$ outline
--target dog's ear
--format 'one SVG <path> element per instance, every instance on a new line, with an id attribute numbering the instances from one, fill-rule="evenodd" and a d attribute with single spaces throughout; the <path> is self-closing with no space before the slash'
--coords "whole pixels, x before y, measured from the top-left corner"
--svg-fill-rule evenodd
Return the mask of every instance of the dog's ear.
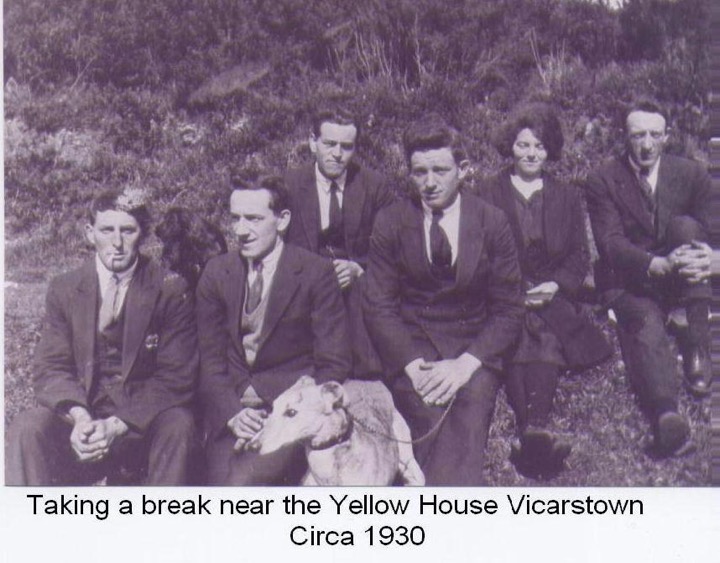
<path id="1" fill-rule="evenodd" d="M 321 387 L 321 391 L 324 404 L 324 414 L 331 414 L 333 411 L 342 407 L 344 403 L 345 395 L 344 387 L 338 382 L 331 381 L 324 383 Z"/>
<path id="2" fill-rule="evenodd" d="M 296 382 L 293 386 L 294 387 L 302 387 L 316 384 L 315 380 L 309 375 L 302 375 Z"/>

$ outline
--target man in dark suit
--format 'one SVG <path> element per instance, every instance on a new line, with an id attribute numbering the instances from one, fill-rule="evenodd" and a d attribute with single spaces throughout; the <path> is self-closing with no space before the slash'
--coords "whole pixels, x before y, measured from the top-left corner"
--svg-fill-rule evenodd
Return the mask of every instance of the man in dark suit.
<path id="1" fill-rule="evenodd" d="M 600 259 L 596 269 L 596 283 L 618 319 L 618 334 L 624 359 L 633 385 L 653 424 L 655 452 L 661 455 L 670 455 L 683 449 L 689 435 L 689 426 L 677 409 L 676 361 L 672 353 L 666 326 L 668 311 L 673 307 L 684 306 L 687 313 L 687 341 L 683 347 L 685 380 L 690 392 L 700 397 L 709 395 L 711 376 L 708 316 L 710 293 L 708 282 L 711 248 L 706 244 L 711 180 L 701 164 L 685 159 L 663 154 L 668 135 L 666 114 L 656 104 L 644 102 L 630 108 L 625 120 L 627 154 L 607 163 L 587 179 L 587 204 Z"/>
<path id="2" fill-rule="evenodd" d="M 354 160 L 359 132 L 359 122 L 353 115 L 343 110 L 324 110 L 314 115 L 309 144 L 314 157 L 314 163 L 289 171 L 286 175 L 286 184 L 291 196 L 293 217 L 288 232 L 288 241 L 327 258 L 332 261 L 337 281 L 342 290 L 349 316 L 354 353 L 354 374 L 363 377 L 380 371 L 379 361 L 369 341 L 363 319 L 361 307 L 370 237 L 375 218 L 379 210 L 393 202 L 394 198 L 381 175 Z"/>
<path id="3" fill-rule="evenodd" d="M 411 125 L 405 133 L 404 144 L 412 182 L 417 191 L 415 200 L 398 202 L 379 213 L 371 238 L 365 311 L 369 332 L 385 366 L 388 383 L 399 409 L 411 426 L 416 456 L 430 485 L 482 485 L 484 450 L 499 383 L 500 357 L 517 337 L 523 312 L 520 271 L 512 231 L 503 213 L 472 195 L 458 193 L 469 166 L 458 133 L 434 116 Z"/>
<path id="4" fill-rule="evenodd" d="M 191 295 L 181 277 L 168 273 L 139 253 L 139 247 L 148 230 L 149 216 L 138 190 L 127 190 L 122 193 L 104 193 L 94 200 L 86 230 L 87 239 L 95 249 L 95 258 L 78 269 L 53 279 L 49 287 L 43 333 L 34 358 L 35 394 L 41 407 L 20 414 L 11 427 L 6 456 L 6 477 L 9 485 L 38 485 L 86 483 L 105 478 L 123 480 L 122 471 L 131 468 L 146 472 L 145 485 L 188 485 L 190 462 L 197 440 L 192 412 L 187 406 L 192 396 L 198 365 L 197 342 Z"/>
<path id="5" fill-rule="evenodd" d="M 261 428 L 273 400 L 304 375 L 312 375 L 317 382 L 345 379 L 351 370 L 351 360 L 346 314 L 332 264 L 317 255 L 282 241 L 291 219 L 287 193 L 280 178 L 265 177 L 252 182 L 236 184 L 231 194 L 230 207 L 234 230 L 239 239 L 239 251 L 216 257 L 208 263 L 198 285 L 197 310 L 201 356 L 201 375 L 200 392 L 206 417 L 208 480 L 213 485 L 293 484 L 298 482 L 306 468 L 302 446 L 284 449 L 262 457 L 244 447 Z"/>

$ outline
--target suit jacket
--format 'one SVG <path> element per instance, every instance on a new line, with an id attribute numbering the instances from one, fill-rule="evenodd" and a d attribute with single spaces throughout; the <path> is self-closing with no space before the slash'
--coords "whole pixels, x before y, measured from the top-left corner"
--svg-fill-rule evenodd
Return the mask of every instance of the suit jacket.
<path id="1" fill-rule="evenodd" d="M 347 170 L 347 177 L 343 195 L 343 210 L 345 245 L 349 258 L 366 268 L 370 237 L 377 212 L 392 203 L 395 199 L 381 175 L 367 168 L 351 162 Z M 287 241 L 318 254 L 318 239 L 320 228 L 319 200 L 317 194 L 314 163 L 287 172 L 285 179 L 287 187 L 291 195 L 293 218 L 289 228 Z"/>
<path id="2" fill-rule="evenodd" d="M 267 308 L 261 332 L 259 348 L 252 368 L 246 362 L 240 329 L 247 273 L 245 262 L 237 251 L 218 256 L 208 262 L 200 280 L 197 291 L 197 311 L 201 357 L 200 395 L 204 405 L 209 432 L 213 435 L 224 428 L 228 420 L 242 409 L 241 397 L 250 383 L 264 401 L 270 403 L 304 374 L 312 374 L 318 382 L 345 379 L 350 372 L 351 362 L 346 314 L 332 265 L 326 260 L 301 248 L 286 244 L 281 254 L 268 296 Z"/>
<path id="3" fill-rule="evenodd" d="M 198 369 L 197 337 L 192 298 L 183 279 L 141 256 L 125 298 L 125 319 L 122 356 L 123 399 L 115 414 L 132 428 L 142 433 L 159 413 L 171 407 L 188 403 L 192 397 Z M 88 397 L 95 378 L 95 337 L 100 296 L 95 261 L 91 260 L 78 269 L 60 276 L 51 281 L 47 296 L 46 313 L 42 336 L 37 348 L 34 361 L 35 391 L 38 401 L 49 408 L 57 409 L 76 404 L 90 408 Z"/>
<path id="4" fill-rule="evenodd" d="M 520 258 L 521 269 L 524 279 L 534 285 L 547 281 L 555 281 L 561 289 L 550 303 L 534 312 L 543 319 L 560 341 L 569 367 L 579 369 L 595 364 L 609 355 L 611 351 L 601 332 L 583 315 L 578 311 L 573 300 L 588 271 L 587 237 L 579 194 L 575 189 L 558 181 L 546 174 L 543 178 L 543 237 L 546 251 L 542 256 L 540 268 L 525 259 L 523 238 L 517 212 L 514 190 L 510 178 L 510 169 L 481 182 L 478 192 L 482 198 L 504 211 L 509 220 Z"/>
<path id="5" fill-rule="evenodd" d="M 373 230 L 368 265 L 368 285 L 365 302 L 365 315 L 369 333 L 390 374 L 398 374 L 409 362 L 421 356 L 428 360 L 455 358 L 465 352 L 475 355 L 486 367 L 499 368 L 501 355 L 514 341 L 518 333 L 523 313 L 520 271 L 512 231 L 503 213 L 470 194 L 464 194 L 461 201 L 458 256 L 456 262 L 456 280 L 451 286 L 445 287 L 432 275 L 425 249 L 422 208 L 417 201 L 401 201 L 380 212 Z"/>
<path id="6" fill-rule="evenodd" d="M 596 284 L 601 289 L 607 290 L 625 288 L 642 284 L 655 251 L 662 251 L 668 222 L 673 217 L 682 215 L 691 216 L 707 229 L 709 221 L 711 187 L 709 175 L 700 163 L 671 155 L 663 155 L 660 162 L 656 190 L 657 219 L 655 226 L 644 209 L 643 198 L 639 182 L 628 161 L 627 156 L 610 160 L 597 171 L 589 176 L 586 185 L 588 210 L 592 225 L 593 233 L 600 257 L 596 270 Z"/>

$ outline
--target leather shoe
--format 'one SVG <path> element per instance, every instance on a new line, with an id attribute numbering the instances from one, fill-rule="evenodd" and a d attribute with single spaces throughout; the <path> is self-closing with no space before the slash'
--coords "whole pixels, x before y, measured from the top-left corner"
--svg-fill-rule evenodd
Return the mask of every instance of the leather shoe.
<path id="1" fill-rule="evenodd" d="M 562 471 L 565 460 L 571 452 L 571 445 L 565 441 L 555 436 L 549 431 L 545 429 L 531 426 L 524 431 L 520 438 L 520 447 L 513 446 L 511 452 L 510 459 L 518 472 L 525 477 L 545 479 L 553 477 Z"/>
<path id="2" fill-rule="evenodd" d="M 706 348 L 698 346 L 693 346 L 684 357 L 684 368 L 686 385 L 689 391 L 697 397 L 705 397 L 709 395 L 711 391 L 712 375 L 712 366 L 709 354 Z"/>
<path id="3" fill-rule="evenodd" d="M 655 437 L 655 448 L 658 454 L 664 457 L 671 456 L 681 450 L 689 436 L 690 430 L 687 421 L 678 413 L 674 411 L 668 411 L 659 416 L 657 423 Z"/>

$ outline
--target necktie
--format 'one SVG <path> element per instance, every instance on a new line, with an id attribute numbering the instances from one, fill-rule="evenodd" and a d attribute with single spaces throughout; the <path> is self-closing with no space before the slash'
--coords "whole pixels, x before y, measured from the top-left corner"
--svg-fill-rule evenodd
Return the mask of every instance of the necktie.
<path id="1" fill-rule="evenodd" d="M 330 198 L 329 219 L 329 223 L 328 227 L 331 232 L 337 233 L 341 232 L 342 226 L 342 212 L 339 201 L 338 192 L 339 188 L 336 182 L 332 180 L 330 188 Z"/>
<path id="2" fill-rule="evenodd" d="M 431 261 L 433 265 L 441 267 L 450 267 L 452 263 L 452 251 L 446 233 L 440 226 L 439 222 L 443 215 L 443 210 L 433 210 L 430 232 Z"/>
<path id="3" fill-rule="evenodd" d="M 113 274 L 103 297 L 99 314 L 98 327 L 100 332 L 106 329 L 116 319 L 119 296 L 119 291 L 120 281 L 117 275 Z"/>
<path id="4" fill-rule="evenodd" d="M 642 167 L 639 172 L 639 179 L 643 194 L 650 210 L 654 216 L 655 200 L 653 190 L 648 178 L 650 172 L 649 168 Z"/>
<path id="5" fill-rule="evenodd" d="M 251 314 L 256 310 L 262 299 L 263 283 L 264 283 L 262 273 L 262 262 L 258 262 L 253 265 L 253 267 L 256 273 L 255 278 L 251 285 L 249 286 L 246 303 L 246 313 Z"/>

